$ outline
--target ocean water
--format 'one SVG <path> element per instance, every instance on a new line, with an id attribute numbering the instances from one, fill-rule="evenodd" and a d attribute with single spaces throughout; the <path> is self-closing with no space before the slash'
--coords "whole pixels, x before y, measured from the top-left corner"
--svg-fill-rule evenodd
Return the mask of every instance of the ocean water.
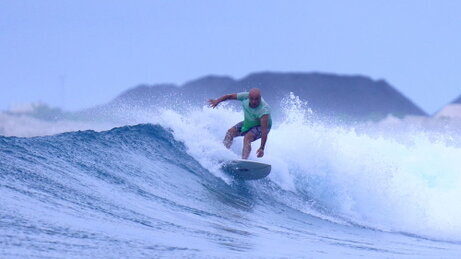
<path id="1" fill-rule="evenodd" d="M 302 109 L 295 104 L 285 107 L 285 117 L 276 123 L 270 133 L 264 158 L 256 159 L 254 153 L 260 142 L 253 144 L 252 159 L 272 164 L 272 173 L 265 180 L 238 182 L 220 171 L 218 161 L 239 158 L 242 138 L 236 140 L 231 150 L 225 149 L 221 142 L 226 129 L 242 119 L 242 114 L 228 107 L 193 109 L 184 114 L 170 110 L 134 113 L 131 123 L 107 124 L 78 124 L 56 122 L 50 132 L 50 123 L 43 125 L 35 121 L 35 128 L 21 129 L 21 124 L 10 120 L 9 132 L 25 132 L 28 137 L 0 136 L 0 258 L 44 257 L 49 258 L 73 258 L 80 257 L 103 258 L 203 257 L 326 258 L 457 258 L 461 255 L 461 169 L 460 165 L 461 149 L 456 140 L 459 136 L 410 130 L 397 133 L 337 126 L 311 119 L 309 110 Z"/>

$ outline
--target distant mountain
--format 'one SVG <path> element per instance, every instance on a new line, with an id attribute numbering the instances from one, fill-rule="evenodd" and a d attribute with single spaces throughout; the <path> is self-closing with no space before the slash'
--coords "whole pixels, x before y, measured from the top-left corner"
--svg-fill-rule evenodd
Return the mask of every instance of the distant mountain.
<path id="1" fill-rule="evenodd" d="M 451 103 L 453 104 L 461 104 L 461 96 L 460 96 Z"/>
<path id="2" fill-rule="evenodd" d="M 272 106 L 275 115 L 280 114 L 280 104 L 282 99 L 292 92 L 303 100 L 308 102 L 308 106 L 313 110 L 316 115 L 323 117 L 336 118 L 342 120 L 379 120 L 390 114 L 397 117 L 403 117 L 409 115 L 426 116 L 425 112 L 383 80 L 376 81 L 364 76 L 349 76 L 319 73 L 281 73 L 266 72 L 251 74 L 244 78 L 239 80 L 223 76 L 207 76 L 188 82 L 181 86 L 169 84 L 143 85 L 127 90 L 111 102 L 107 106 L 133 105 L 141 107 L 163 107 L 170 108 L 187 107 L 191 105 L 205 105 L 208 98 L 216 98 L 225 94 L 246 91 L 254 87 L 260 88 L 263 94 L 263 98 Z"/>
<path id="3" fill-rule="evenodd" d="M 435 115 L 435 117 L 440 118 L 461 119 L 461 96 L 460 96 L 449 104 L 444 107 L 438 112 Z"/>

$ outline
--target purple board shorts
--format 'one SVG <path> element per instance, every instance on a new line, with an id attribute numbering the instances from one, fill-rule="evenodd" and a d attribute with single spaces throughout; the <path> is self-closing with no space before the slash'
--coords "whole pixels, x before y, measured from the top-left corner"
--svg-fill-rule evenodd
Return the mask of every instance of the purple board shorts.
<path id="1" fill-rule="evenodd" d="M 256 126 L 249 129 L 248 131 L 242 132 L 241 129 L 243 125 L 243 121 L 240 122 L 233 126 L 238 132 L 240 134 L 237 136 L 245 136 L 248 132 L 252 132 L 254 135 L 255 136 L 253 140 L 251 141 L 254 141 L 260 139 L 262 135 L 261 126 Z M 270 131 L 270 127 L 268 127 L 268 132 Z"/>

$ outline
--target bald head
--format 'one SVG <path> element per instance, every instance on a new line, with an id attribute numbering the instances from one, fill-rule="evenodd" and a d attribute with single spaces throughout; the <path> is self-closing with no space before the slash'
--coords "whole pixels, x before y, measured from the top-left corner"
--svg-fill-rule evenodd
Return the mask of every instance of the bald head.
<path id="1" fill-rule="evenodd" d="M 261 93 L 260 89 L 256 88 L 252 88 L 249 92 L 249 105 L 251 108 L 255 108 L 259 106 L 261 102 Z"/>
<path id="2" fill-rule="evenodd" d="M 252 88 L 251 90 L 250 88 L 249 94 L 250 96 L 259 97 L 261 96 L 261 92 L 259 88 Z"/>

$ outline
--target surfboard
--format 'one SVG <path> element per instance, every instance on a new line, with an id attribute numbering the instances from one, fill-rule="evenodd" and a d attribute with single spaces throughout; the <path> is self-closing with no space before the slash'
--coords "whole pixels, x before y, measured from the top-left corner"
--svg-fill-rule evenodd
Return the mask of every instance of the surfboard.
<path id="1" fill-rule="evenodd" d="M 232 160 L 223 163 L 222 167 L 221 167 L 223 171 L 229 174 L 238 179 L 245 180 L 255 180 L 260 179 L 265 177 L 270 174 L 271 169 L 271 165 L 254 161 L 248 160 Z"/>

